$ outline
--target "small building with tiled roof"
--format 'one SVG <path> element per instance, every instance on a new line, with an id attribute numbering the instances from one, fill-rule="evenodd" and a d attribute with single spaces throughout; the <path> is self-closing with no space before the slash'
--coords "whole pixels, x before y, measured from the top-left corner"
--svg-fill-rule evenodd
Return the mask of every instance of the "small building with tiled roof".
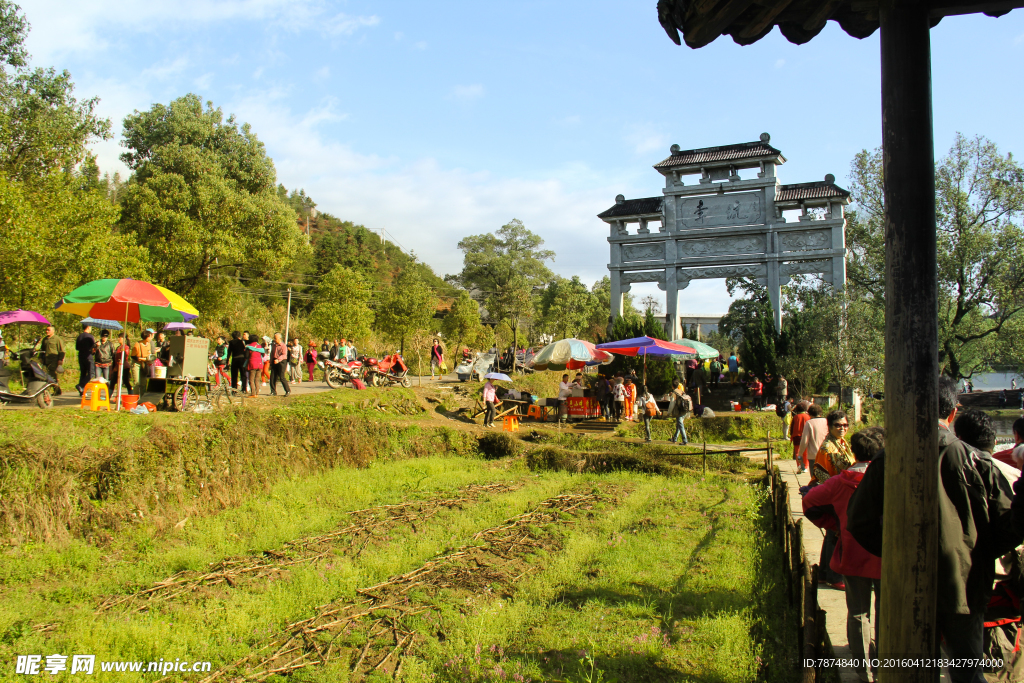
<path id="1" fill-rule="evenodd" d="M 614 204 L 597 216 L 610 226 L 611 259 L 609 266 L 612 294 L 611 319 L 621 313 L 622 297 L 633 283 L 652 282 L 666 292 L 668 332 L 677 338 L 680 294 L 693 279 L 749 278 L 766 286 L 774 309 L 776 325 L 781 328 L 781 288 L 794 276 L 816 274 L 839 289 L 845 284 L 845 207 L 850 201 L 850 192 L 836 185 L 834 176 L 828 173 L 823 180 L 794 184 L 780 184 L 775 169 L 787 161 L 781 151 L 771 145 L 767 132 L 756 141 L 685 150 L 672 144 L 669 156 L 653 166 L 664 178 L 663 196 L 632 199 L 617 195 Z"/>

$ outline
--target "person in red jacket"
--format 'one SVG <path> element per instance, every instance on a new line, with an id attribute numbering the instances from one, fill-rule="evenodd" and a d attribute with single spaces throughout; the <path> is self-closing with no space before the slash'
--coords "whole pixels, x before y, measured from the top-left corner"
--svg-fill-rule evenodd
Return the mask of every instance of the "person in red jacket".
<path id="1" fill-rule="evenodd" d="M 805 401 L 798 401 L 794 407 L 792 413 L 792 422 L 790 426 L 790 439 L 793 444 L 793 457 L 798 463 L 798 474 L 805 472 L 806 468 L 798 455 L 801 440 L 806 422 L 811 419 L 808 413 L 809 402 Z"/>
<path id="2" fill-rule="evenodd" d="M 808 491 L 803 500 L 804 515 L 817 526 L 838 531 L 839 537 L 831 557 L 830 568 L 844 577 L 848 613 L 847 628 L 848 641 L 852 657 L 859 661 L 876 656 L 873 652 L 877 639 L 881 558 L 868 552 L 847 531 L 847 505 L 873 458 L 884 449 L 884 428 L 873 427 L 862 430 L 851 437 L 850 445 L 856 461 L 853 465 Z M 855 667 L 861 681 L 874 681 L 874 673 L 862 665 Z M 875 622 L 872 629 L 871 616 L 872 591 L 874 592 Z"/>

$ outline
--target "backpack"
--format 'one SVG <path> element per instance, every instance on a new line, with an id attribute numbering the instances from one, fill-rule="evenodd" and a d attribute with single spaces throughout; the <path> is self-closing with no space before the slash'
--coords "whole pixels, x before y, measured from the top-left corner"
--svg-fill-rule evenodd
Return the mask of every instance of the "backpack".
<path id="1" fill-rule="evenodd" d="M 645 412 L 646 416 L 653 418 L 657 413 L 657 409 L 653 399 L 645 404 Z"/>

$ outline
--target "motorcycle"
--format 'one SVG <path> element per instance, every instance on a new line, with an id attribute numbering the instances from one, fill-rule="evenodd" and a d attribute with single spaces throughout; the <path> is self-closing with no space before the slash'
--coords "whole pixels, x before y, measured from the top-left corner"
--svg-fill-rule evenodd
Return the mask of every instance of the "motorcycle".
<path id="1" fill-rule="evenodd" d="M 340 388 L 344 383 L 350 382 L 354 379 L 362 378 L 363 366 L 362 362 L 357 360 L 353 361 L 334 360 L 330 358 L 329 352 L 320 351 L 319 356 L 320 360 L 318 364 L 324 371 L 324 378 L 329 387 L 333 389 Z"/>
<path id="2" fill-rule="evenodd" d="M 382 386 L 398 384 L 406 388 L 411 387 L 411 380 L 408 376 L 408 368 L 405 364 L 400 354 L 396 353 L 376 361 L 368 368 L 367 381 L 371 386 Z"/>
<path id="3" fill-rule="evenodd" d="M 26 388 L 21 394 L 12 393 L 6 379 L 11 376 L 6 367 L 0 368 L 0 404 L 34 401 L 40 409 L 47 409 L 53 406 L 53 396 L 52 389 L 58 386 L 57 380 L 46 372 L 44 368 L 33 358 L 34 348 L 21 349 L 17 354 L 20 362 L 23 383 Z"/>

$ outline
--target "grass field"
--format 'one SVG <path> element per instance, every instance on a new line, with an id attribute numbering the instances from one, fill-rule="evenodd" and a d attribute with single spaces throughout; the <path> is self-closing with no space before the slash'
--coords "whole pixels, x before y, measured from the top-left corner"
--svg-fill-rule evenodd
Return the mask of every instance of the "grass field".
<path id="1" fill-rule="evenodd" d="M 734 455 L 711 459 L 705 476 L 699 458 L 668 447 L 541 430 L 508 437 L 452 419 L 445 401 L 416 392 L 339 391 L 268 410 L 250 409 L 216 416 L 154 415 L 151 422 L 121 416 L 87 415 L 65 424 L 5 415 L 0 504 L 7 530 L 0 556 L 0 681 L 24 679 L 13 672 L 17 655 L 73 654 L 96 655 L 94 680 L 283 681 L 785 681 L 794 673 L 796 630 L 781 587 L 781 554 L 772 543 L 759 475 L 751 461 Z M 140 674 L 101 670 L 102 661 L 155 662 L 211 662 L 207 673 Z M 31 518 L 33 494 L 53 509 Z M 102 496 L 90 476 L 98 471 L 110 476 Z M 43 519 L 55 527 L 46 539 L 38 533 Z M 66 670 L 52 680 L 78 680 Z"/>

